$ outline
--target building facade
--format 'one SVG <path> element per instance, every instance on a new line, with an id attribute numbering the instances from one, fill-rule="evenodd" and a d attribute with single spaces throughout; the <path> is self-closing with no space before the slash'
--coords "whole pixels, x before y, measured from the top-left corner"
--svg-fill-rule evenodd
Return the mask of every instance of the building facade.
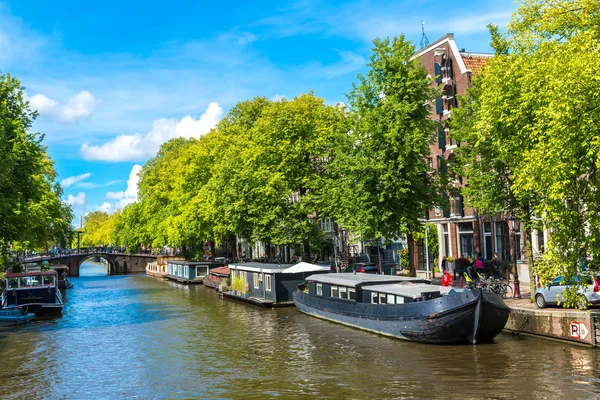
<path id="1" fill-rule="evenodd" d="M 463 177 L 458 177 L 452 184 L 452 190 L 444 195 L 449 202 L 446 208 L 436 207 L 428 211 L 427 216 L 428 222 L 436 225 L 439 247 L 439 254 L 429 254 L 430 268 L 439 267 L 444 256 L 450 256 L 456 260 L 461 254 L 475 258 L 480 255 L 489 261 L 496 252 L 500 259 L 512 262 L 515 256 L 519 265 L 519 273 L 523 280 L 528 280 L 525 250 L 525 238 L 519 222 L 504 215 L 497 215 L 492 218 L 485 218 L 479 215 L 476 209 L 465 206 L 461 191 L 465 183 Z M 437 122 L 435 142 L 430 145 L 430 153 L 425 161 L 432 168 L 444 175 L 455 153 L 460 144 L 453 139 L 449 124 L 453 109 L 460 106 L 458 96 L 462 96 L 472 85 L 473 78 L 493 55 L 489 54 L 468 52 L 459 49 L 455 43 L 453 34 L 449 34 L 420 49 L 415 55 L 432 78 L 432 85 L 440 89 L 440 96 L 433 101 L 431 119 Z M 425 244 L 420 241 L 415 244 L 415 264 L 421 272 L 426 269 Z M 535 231 L 532 238 L 534 257 L 540 254 L 548 238 L 548 232 L 539 232 Z"/>

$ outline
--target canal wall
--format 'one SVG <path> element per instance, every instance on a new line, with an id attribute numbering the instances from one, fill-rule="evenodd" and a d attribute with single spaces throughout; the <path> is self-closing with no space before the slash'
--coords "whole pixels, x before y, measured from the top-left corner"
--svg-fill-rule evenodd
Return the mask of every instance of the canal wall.
<path id="1" fill-rule="evenodd" d="M 504 330 L 516 333 L 525 333 L 548 338 L 578 343 L 583 345 L 596 347 L 600 338 L 600 332 L 598 332 L 600 321 L 600 313 L 595 311 L 564 310 L 560 309 L 542 309 L 525 306 L 519 306 L 508 304 L 511 308 L 511 312 Z"/>

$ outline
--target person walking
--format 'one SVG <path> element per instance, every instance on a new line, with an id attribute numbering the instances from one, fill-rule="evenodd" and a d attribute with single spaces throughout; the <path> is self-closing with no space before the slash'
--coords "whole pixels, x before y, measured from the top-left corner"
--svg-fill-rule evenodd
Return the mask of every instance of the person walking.
<path id="1" fill-rule="evenodd" d="M 447 269 L 447 257 L 445 256 L 443 256 L 441 264 L 442 272 L 446 271 Z"/>
<path id="2" fill-rule="evenodd" d="M 498 253 L 494 253 L 491 261 L 492 261 L 493 272 L 495 280 L 500 278 L 499 266 L 500 268 L 500 260 L 497 254 Z"/>
<path id="3" fill-rule="evenodd" d="M 483 275 L 484 271 L 484 259 L 480 253 L 479 256 L 475 262 L 475 270 L 477 274 Z"/>

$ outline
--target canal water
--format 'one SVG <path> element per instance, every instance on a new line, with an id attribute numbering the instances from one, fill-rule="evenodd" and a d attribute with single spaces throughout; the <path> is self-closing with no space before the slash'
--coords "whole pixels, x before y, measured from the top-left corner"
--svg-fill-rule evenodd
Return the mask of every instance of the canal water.
<path id="1" fill-rule="evenodd" d="M 244 399 L 297 398 L 369 399 L 373 398 L 450 399 L 594 399 L 600 396 L 599 351 L 526 337 L 501 334 L 493 344 L 436 346 L 394 340 L 303 315 L 294 308 L 266 309 L 222 298 L 214 291 L 202 286 L 187 286 L 142 275 L 106 276 L 105 266 L 86 263 L 81 272 L 90 275 L 72 279 L 74 287 L 67 292 L 64 314 L 61 318 L 34 321 L 27 326 L 0 330 L 0 399 L 226 398 Z"/>

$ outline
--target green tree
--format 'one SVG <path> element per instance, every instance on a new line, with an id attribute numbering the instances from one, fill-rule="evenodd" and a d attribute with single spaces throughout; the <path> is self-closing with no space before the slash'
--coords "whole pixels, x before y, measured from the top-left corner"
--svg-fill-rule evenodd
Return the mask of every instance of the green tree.
<path id="1" fill-rule="evenodd" d="M 332 161 L 329 168 L 328 213 L 342 225 L 366 237 L 398 238 L 402 232 L 411 232 L 420 228 L 420 219 L 439 197 L 436 177 L 424 162 L 429 153 L 435 130 L 429 103 L 436 95 L 427 72 L 420 64 L 418 58 L 413 58 L 415 47 L 403 36 L 390 39 L 376 39 L 369 64 L 370 69 L 366 76 L 361 74 L 348 97 L 349 105 L 347 110 L 350 127 L 348 134 L 338 137 Z M 414 274 L 414 266 L 411 262 L 411 269 Z"/>
<path id="2" fill-rule="evenodd" d="M 72 233 L 70 222 L 72 215 L 71 208 L 59 200 L 62 194 L 60 186 L 56 181 L 56 175 L 53 162 L 48 156 L 42 143 L 44 135 L 29 132 L 37 113 L 30 110 L 19 81 L 12 76 L 0 74 L 0 151 L 3 156 L 3 160 L 0 166 L 0 246 L 5 250 L 12 243 L 19 242 L 31 248 L 44 248 L 47 242 L 67 243 Z"/>
<path id="3" fill-rule="evenodd" d="M 600 116 L 598 99 L 599 53 L 598 40 L 600 36 L 598 13 L 600 2 L 588 0 L 556 1 L 527 0 L 521 2 L 509 25 L 506 36 L 501 36 L 495 27 L 491 27 L 492 41 L 497 53 L 474 83 L 463 102 L 463 107 L 453 112 L 453 126 L 457 140 L 467 143 L 459 151 L 464 175 L 469 183 L 465 193 L 468 203 L 489 214 L 504 210 L 524 223 L 531 282 L 537 272 L 544 282 L 558 275 L 573 276 L 577 271 L 580 245 L 584 246 L 595 259 L 600 255 L 598 233 L 600 204 L 597 169 L 600 164 L 600 136 L 597 129 Z M 535 265 L 530 243 L 531 230 L 543 226 L 553 231 L 542 262 Z"/>

